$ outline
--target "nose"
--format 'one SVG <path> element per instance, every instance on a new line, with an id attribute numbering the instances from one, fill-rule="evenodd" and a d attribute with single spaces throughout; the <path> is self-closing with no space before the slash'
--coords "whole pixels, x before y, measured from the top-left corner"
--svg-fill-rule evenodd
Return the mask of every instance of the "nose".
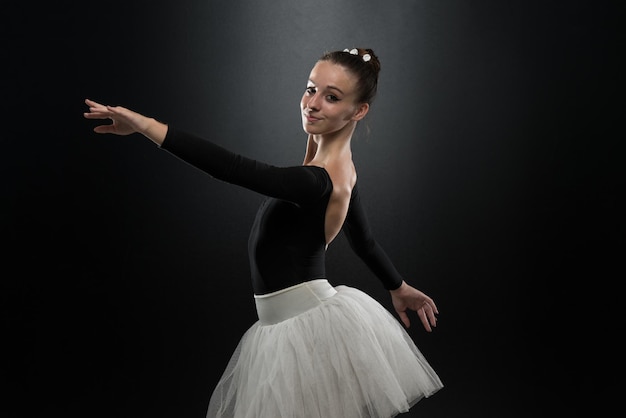
<path id="1" fill-rule="evenodd" d="M 309 97 L 308 104 L 307 102 L 307 107 L 311 110 L 317 110 L 319 109 L 318 104 L 318 94 L 316 91 L 316 93 Z"/>

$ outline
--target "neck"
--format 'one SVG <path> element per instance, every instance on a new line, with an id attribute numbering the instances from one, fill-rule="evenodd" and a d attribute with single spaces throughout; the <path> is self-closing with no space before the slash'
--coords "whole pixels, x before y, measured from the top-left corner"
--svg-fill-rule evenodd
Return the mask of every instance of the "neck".
<path id="1" fill-rule="evenodd" d="M 340 130 L 331 134 L 312 135 L 311 138 L 317 146 L 317 148 L 314 159 L 320 161 L 328 161 L 329 159 L 351 153 L 351 139 L 356 126 L 356 122 L 350 123 Z"/>

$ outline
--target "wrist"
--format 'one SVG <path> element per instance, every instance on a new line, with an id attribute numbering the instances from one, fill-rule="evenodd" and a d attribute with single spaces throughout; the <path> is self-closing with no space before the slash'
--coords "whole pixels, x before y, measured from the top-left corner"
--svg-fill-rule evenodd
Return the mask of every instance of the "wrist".
<path id="1" fill-rule="evenodd" d="M 140 132 L 156 144 L 160 146 L 164 141 L 168 128 L 166 124 L 160 122 L 153 118 L 148 118 L 144 129 Z"/>
<path id="2" fill-rule="evenodd" d="M 397 288 L 388 290 L 393 294 L 397 294 L 403 292 L 404 289 L 408 286 L 404 280 L 403 280 Z"/>

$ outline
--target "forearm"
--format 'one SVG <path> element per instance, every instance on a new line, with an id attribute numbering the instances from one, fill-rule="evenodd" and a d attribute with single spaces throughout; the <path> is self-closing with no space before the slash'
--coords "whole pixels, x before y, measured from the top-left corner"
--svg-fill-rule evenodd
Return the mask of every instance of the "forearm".
<path id="1" fill-rule="evenodd" d="M 353 241 L 349 241 L 353 249 L 357 254 L 365 263 L 368 267 L 379 279 L 387 290 L 398 290 L 404 282 L 403 278 L 397 270 L 384 250 L 376 242 L 365 245 L 360 245 Z"/>
<path id="2" fill-rule="evenodd" d="M 361 203 L 357 185 L 354 186 L 349 210 L 343 228 L 345 234 L 351 247 L 354 251 L 365 263 L 368 267 L 381 281 L 386 289 L 390 290 L 394 290 L 399 288 L 403 282 L 403 278 L 397 270 L 391 260 L 383 249 L 376 241 L 371 230 L 363 205 Z"/>

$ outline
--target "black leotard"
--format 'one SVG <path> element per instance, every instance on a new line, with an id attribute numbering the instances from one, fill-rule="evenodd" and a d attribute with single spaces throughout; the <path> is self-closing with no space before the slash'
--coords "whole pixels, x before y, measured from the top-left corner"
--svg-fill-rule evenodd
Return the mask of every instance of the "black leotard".
<path id="1" fill-rule="evenodd" d="M 333 186 L 329 175 L 324 168 L 315 166 L 277 167 L 236 154 L 206 139 L 169 127 L 166 137 L 161 147 L 181 159 L 217 179 L 255 191 L 268 197 L 260 207 L 251 231 L 248 244 L 253 292 L 259 295 L 275 291 L 312 279 L 326 278 L 325 257 L 325 214 Z M 353 189 L 348 212 L 342 229 L 354 251 L 381 281 L 386 289 L 397 289 L 403 280 L 380 245 L 376 242 L 372 234 L 355 184 Z"/>

